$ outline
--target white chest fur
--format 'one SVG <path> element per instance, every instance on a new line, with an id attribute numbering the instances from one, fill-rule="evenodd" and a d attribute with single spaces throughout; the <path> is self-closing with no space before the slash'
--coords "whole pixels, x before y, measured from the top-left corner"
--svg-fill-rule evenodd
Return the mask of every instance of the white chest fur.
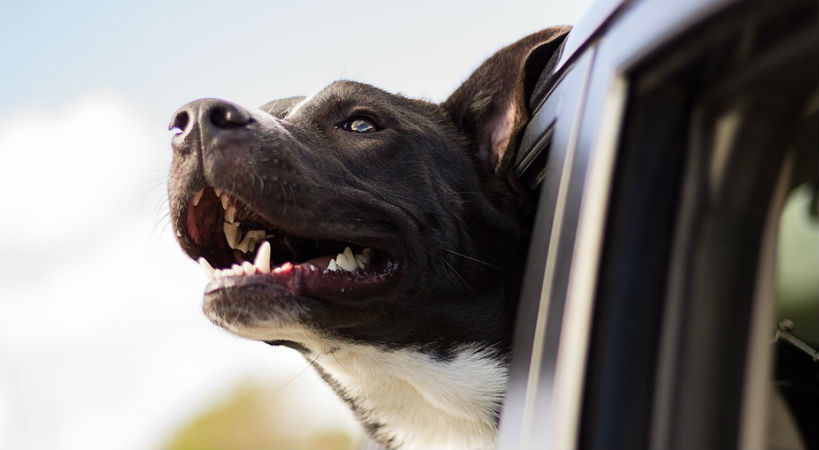
<path id="1" fill-rule="evenodd" d="M 493 448 L 496 444 L 496 421 L 506 384 L 507 368 L 492 352 L 473 348 L 461 348 L 452 359 L 440 360 L 420 352 L 409 350 L 385 350 L 363 345 L 344 345 L 331 353 L 319 356 L 315 361 L 345 392 L 363 411 L 366 422 L 382 424 L 377 433 L 391 439 L 394 446 L 407 449 L 458 448 Z"/>
<path id="2" fill-rule="evenodd" d="M 368 345 L 344 343 L 324 338 L 300 325 L 291 325 L 295 321 L 279 319 L 270 321 L 261 321 L 250 327 L 222 321 L 222 326 L 237 335 L 251 339 L 266 341 L 282 339 L 300 343 L 309 351 L 305 356 L 322 370 L 342 390 L 341 394 L 354 402 L 363 421 L 369 424 L 378 424 L 377 434 L 391 441 L 391 447 L 406 449 L 468 449 L 495 448 L 497 435 L 496 422 L 506 387 L 508 367 L 493 350 L 470 347 L 461 348 L 445 361 L 412 349 L 388 350 Z"/>

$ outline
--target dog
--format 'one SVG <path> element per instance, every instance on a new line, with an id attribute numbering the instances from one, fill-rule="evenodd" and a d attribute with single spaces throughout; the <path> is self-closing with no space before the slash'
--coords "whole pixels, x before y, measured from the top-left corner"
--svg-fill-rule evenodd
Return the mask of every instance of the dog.
<path id="1" fill-rule="evenodd" d="M 213 323 L 241 337 L 292 348 L 302 353 L 357 416 L 372 439 L 385 448 L 490 448 L 496 446 L 499 417 L 506 386 L 512 332 L 532 216 L 533 194 L 516 180 L 512 169 L 516 147 L 531 113 L 527 98 L 569 27 L 554 27 L 532 34 L 496 52 L 441 104 L 403 97 L 355 81 L 338 81 L 310 96 L 280 99 L 253 110 L 219 99 L 201 99 L 182 106 L 171 118 L 173 156 L 168 185 L 172 224 L 182 250 L 204 267 L 211 280 L 205 288 L 203 311 Z"/>

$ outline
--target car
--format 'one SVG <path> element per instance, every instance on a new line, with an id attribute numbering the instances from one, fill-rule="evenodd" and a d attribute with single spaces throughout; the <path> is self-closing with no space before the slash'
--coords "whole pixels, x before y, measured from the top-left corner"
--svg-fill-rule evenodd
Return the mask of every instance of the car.
<path id="1" fill-rule="evenodd" d="M 516 161 L 516 176 L 539 195 L 517 320 L 509 386 L 500 425 L 499 448 L 819 448 L 819 228 L 817 216 L 819 173 L 819 13 L 816 0 L 685 0 L 599 0 L 568 35 L 529 96 L 533 117 L 523 134 Z"/>

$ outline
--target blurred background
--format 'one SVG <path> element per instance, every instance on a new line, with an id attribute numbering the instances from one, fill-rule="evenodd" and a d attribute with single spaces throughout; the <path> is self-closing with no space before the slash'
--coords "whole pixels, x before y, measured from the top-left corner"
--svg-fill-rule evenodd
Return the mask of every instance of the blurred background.
<path id="1" fill-rule="evenodd" d="M 253 107 L 279 97 L 310 94 L 338 78 L 359 80 L 409 96 L 441 101 L 485 58 L 500 47 L 548 25 L 575 23 L 592 1 L 336 2 L 197 2 L 0 1 L 0 190 L 4 198 L 0 222 L 0 449 L 289 448 L 350 448 L 363 439 L 354 419 L 297 353 L 234 337 L 210 324 L 200 311 L 205 275 L 176 247 L 167 215 L 165 175 L 170 158 L 168 121 L 177 107 L 199 97 L 220 97 Z"/>

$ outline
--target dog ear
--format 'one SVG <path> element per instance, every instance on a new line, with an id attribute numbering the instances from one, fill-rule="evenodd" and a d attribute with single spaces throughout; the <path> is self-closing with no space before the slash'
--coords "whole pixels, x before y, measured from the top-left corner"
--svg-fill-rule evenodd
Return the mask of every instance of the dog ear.
<path id="1" fill-rule="evenodd" d="M 567 25 L 546 29 L 528 36 L 498 51 L 477 68 L 469 78 L 441 105 L 452 117 L 456 125 L 473 140 L 477 160 L 491 173 L 498 175 L 506 173 L 514 158 L 514 149 L 518 143 L 520 134 L 530 117 L 528 99 L 541 73 L 570 29 Z"/>

